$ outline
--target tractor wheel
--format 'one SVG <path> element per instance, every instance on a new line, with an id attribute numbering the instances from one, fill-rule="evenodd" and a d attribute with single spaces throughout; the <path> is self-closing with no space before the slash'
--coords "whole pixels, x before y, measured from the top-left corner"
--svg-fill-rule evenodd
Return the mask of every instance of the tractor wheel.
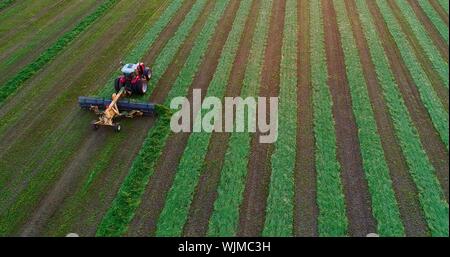
<path id="1" fill-rule="evenodd" d="M 146 70 L 146 76 L 148 82 L 151 78 L 152 76 L 152 70 L 151 69 L 147 67 Z"/>
<path id="2" fill-rule="evenodd" d="M 113 127 L 116 132 L 120 132 L 121 130 L 121 128 L 120 123 L 119 125 L 118 123 L 113 126 Z"/>
<path id="3" fill-rule="evenodd" d="M 135 89 L 134 91 L 138 94 L 143 95 L 147 92 L 148 84 L 146 80 L 144 79 L 139 80 L 135 85 L 134 88 Z"/>
<path id="4" fill-rule="evenodd" d="M 114 82 L 114 88 L 116 93 L 117 93 L 119 92 L 121 88 L 120 83 L 120 78 L 116 78 Z"/>
<path id="5" fill-rule="evenodd" d="M 95 123 L 92 123 L 92 127 L 94 131 L 98 130 L 99 129 L 99 125 Z"/>

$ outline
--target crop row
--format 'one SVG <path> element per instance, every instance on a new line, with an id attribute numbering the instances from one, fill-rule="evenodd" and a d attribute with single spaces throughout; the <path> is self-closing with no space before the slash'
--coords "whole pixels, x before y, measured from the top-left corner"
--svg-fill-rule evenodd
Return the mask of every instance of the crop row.
<path id="1" fill-rule="evenodd" d="M 441 36 L 445 39 L 445 40 L 448 46 L 449 42 L 449 31 L 448 27 L 440 17 L 429 1 L 418 1 L 419 4 L 426 14 L 428 18 L 432 21 L 433 24 L 439 32 Z"/>
<path id="2" fill-rule="evenodd" d="M 154 171 L 156 163 L 160 156 L 165 145 L 166 141 L 170 134 L 170 129 L 169 125 L 170 119 L 169 111 L 160 105 L 160 118 L 150 130 L 138 155 L 133 163 L 129 173 L 121 187 L 116 198 L 104 218 L 97 231 L 97 236 L 122 235 L 127 229 L 128 225 L 141 201 L 141 197 L 150 178 Z M 192 49 L 170 92 L 164 103 L 165 105 L 169 105 L 172 97 L 186 95 L 189 87 L 191 85 L 200 63 L 203 58 L 218 22 L 229 2 L 230 1 L 218 1 L 213 10 L 209 15 L 208 19 L 196 40 L 196 43 Z"/>
<path id="3" fill-rule="evenodd" d="M 297 106 L 297 4 L 296 0 L 287 0 L 286 5 L 284 28 L 283 36 L 282 57 L 280 67 L 279 118 L 278 138 L 275 144 L 274 152 L 271 158 L 272 173 L 267 202 L 265 224 L 263 232 L 263 236 L 292 236 L 293 231 L 294 193 L 294 173 L 296 158 L 296 149 L 297 113 L 293 111 L 293 107 Z"/>
<path id="4" fill-rule="evenodd" d="M 383 90 L 383 94 L 393 121 L 396 135 L 399 140 L 411 174 L 420 192 L 419 198 L 432 234 L 436 236 L 441 235 L 448 235 L 448 208 L 442 198 L 442 194 L 439 183 L 435 177 L 435 171 L 422 147 L 418 133 L 410 117 L 402 96 L 389 65 L 388 59 L 385 53 L 379 37 L 376 32 L 374 21 L 364 0 L 357 0 L 356 3 L 364 34 L 367 40 L 372 60 L 374 64 L 378 80 Z"/>
<path id="5" fill-rule="evenodd" d="M 16 224 L 11 221 L 20 219 L 28 213 L 21 211 L 26 206 L 32 206 L 30 204 L 38 201 L 39 194 L 43 192 L 43 188 L 58 176 L 58 171 L 61 171 L 61 166 L 64 162 L 74 151 L 76 144 L 83 136 L 83 130 L 73 130 L 73 132 L 69 134 L 65 133 L 66 131 L 57 130 L 56 133 L 52 133 L 48 140 L 43 145 L 43 150 L 51 151 L 57 142 L 64 145 L 69 146 L 62 151 L 54 154 L 50 160 L 46 162 L 44 166 L 40 166 L 39 170 L 45 170 L 45 172 L 38 172 L 40 173 L 33 172 L 32 175 L 37 174 L 32 178 L 26 178 L 19 181 L 30 180 L 25 192 L 20 194 L 14 205 L 1 214 L 2 220 L 0 223 L 0 233 L 7 229 L 11 229 L 13 224 Z M 37 158 L 41 156 L 45 156 L 45 152 L 36 154 Z M 27 169 L 31 172 L 31 166 L 27 166 Z M 106 85 L 106 86 L 111 87 L 111 85 Z M 63 137 L 61 133 L 65 134 Z"/>
<path id="6" fill-rule="evenodd" d="M 209 228 L 208 235 L 213 236 L 231 236 L 236 235 L 239 207 L 243 198 L 243 193 L 245 185 L 245 179 L 247 171 L 248 158 L 250 149 L 250 133 L 246 132 L 241 133 L 233 132 L 230 137 L 221 173 L 217 198 L 214 204 L 214 210 L 211 218 L 209 222 Z M 273 1 L 271 0 L 263 0 L 261 4 L 260 11 L 252 41 L 252 44 L 243 82 L 241 92 L 241 98 L 257 96 L 260 82 L 267 37 L 271 10 Z"/>
<path id="7" fill-rule="evenodd" d="M 198 182 L 199 176 L 204 163 L 212 133 L 192 133 L 190 137 L 178 167 L 175 179 L 167 199 L 166 204 L 159 220 L 158 227 L 158 235 L 171 236 L 180 236 L 187 217 L 189 207 L 192 201 L 193 191 Z M 249 16 L 252 0 L 245 0 L 241 2 L 230 32 L 221 54 L 218 65 L 205 97 L 213 96 L 223 98 L 231 72 L 245 25 L 248 16 Z M 201 115 L 197 115 L 196 123 L 201 122 Z"/>
<path id="8" fill-rule="evenodd" d="M 6 8 L 11 5 L 16 1 L 14 0 L 4 0 L 0 2 L 0 11 Z"/>
<path id="9" fill-rule="evenodd" d="M 337 18 L 337 22 L 341 36 L 342 48 L 344 52 L 345 63 L 352 101 L 352 106 L 358 129 L 358 135 L 363 163 L 363 167 L 371 196 L 372 211 L 377 222 L 378 229 L 377 230 L 380 235 L 387 236 L 400 236 L 404 235 L 404 231 L 401 220 L 399 211 L 392 186 L 388 168 L 381 143 L 381 140 L 377 130 L 377 126 L 367 88 L 356 42 L 353 36 L 350 21 L 343 1 L 334 1 Z"/>
<path id="10" fill-rule="evenodd" d="M 0 104 L 8 97 L 16 92 L 18 88 L 22 86 L 24 82 L 45 66 L 49 62 L 55 58 L 63 49 L 92 24 L 108 10 L 118 2 L 117 0 L 107 0 L 97 8 L 94 12 L 87 16 L 71 30 L 67 32 L 61 37 L 51 46 L 47 49 L 35 60 L 26 66 L 13 77 L 0 86 Z"/>
<path id="11" fill-rule="evenodd" d="M 415 56 L 411 46 L 407 40 L 405 34 L 401 31 L 400 26 L 394 15 L 386 2 L 377 0 L 378 5 L 390 32 L 397 45 L 401 55 L 411 75 L 420 94 L 420 97 L 428 112 L 432 120 L 435 127 L 448 151 L 449 148 L 449 137 L 448 133 L 449 129 L 448 124 L 448 116 L 436 93 L 433 89 L 432 85 L 416 56 Z"/>
<path id="12" fill-rule="evenodd" d="M 395 1 L 398 5 L 405 18 L 409 24 L 416 38 L 418 39 L 419 43 L 425 52 L 428 58 L 431 62 L 434 69 L 439 75 L 441 80 L 448 89 L 449 85 L 449 67 L 447 62 L 443 58 L 424 27 L 420 21 L 416 17 L 413 10 L 409 4 L 406 1 L 400 0 Z"/>
<path id="13" fill-rule="evenodd" d="M 342 184 L 340 176 L 340 165 L 336 158 L 336 140 L 335 127 L 332 110 L 332 98 L 327 84 L 328 76 L 324 42 L 324 27 L 321 1 L 310 1 L 310 17 L 311 73 L 311 81 L 313 89 L 314 124 L 316 169 L 317 173 L 317 202 L 319 210 L 318 223 L 319 236 L 344 236 L 347 232 L 348 223 L 346 215 L 345 203 Z"/>

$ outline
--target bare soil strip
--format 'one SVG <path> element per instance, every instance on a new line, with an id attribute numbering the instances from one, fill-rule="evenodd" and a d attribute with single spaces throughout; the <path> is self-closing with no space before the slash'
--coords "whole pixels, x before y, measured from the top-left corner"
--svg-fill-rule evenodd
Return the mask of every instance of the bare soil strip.
<path id="1" fill-rule="evenodd" d="M 390 63 L 390 66 L 393 72 L 400 90 L 403 96 L 406 105 L 415 126 L 419 133 L 420 140 L 429 159 L 436 170 L 436 174 L 441 184 L 447 200 L 449 195 L 449 157 L 446 148 L 434 127 L 426 109 L 420 99 L 419 93 L 409 72 L 405 65 L 397 47 L 386 25 L 375 1 L 367 1 L 369 8 L 376 23 L 377 29 L 382 39 L 383 46 Z"/>
<path id="2" fill-rule="evenodd" d="M 438 13 L 442 20 L 449 26 L 449 17 L 448 15 L 441 5 L 435 0 L 429 0 L 431 4 Z"/>
<path id="3" fill-rule="evenodd" d="M 297 112 L 298 116 L 297 143 L 297 150 L 295 174 L 295 194 L 294 217 L 294 234 L 297 236 L 305 236 L 309 237 L 318 235 L 317 225 L 318 211 L 316 200 L 316 180 L 315 157 L 314 149 L 315 147 L 314 137 L 312 93 L 311 77 L 310 58 L 309 16 L 310 16 L 308 0 L 300 0 L 298 6 L 298 24 L 299 28 L 298 37 L 298 95 L 297 99 L 298 105 Z"/>
<path id="4" fill-rule="evenodd" d="M 416 0 L 408 0 L 408 1 L 415 13 L 419 20 L 424 26 L 427 31 L 428 31 L 431 38 L 436 46 L 439 50 L 441 54 L 445 59 L 448 64 L 449 58 L 449 47 L 445 41 L 445 39 L 441 36 L 439 32 L 430 19 L 423 10 L 420 6 Z"/>
<path id="5" fill-rule="evenodd" d="M 347 216 L 349 220 L 349 234 L 352 236 L 365 236 L 376 231 L 376 224 L 372 214 L 370 197 L 367 182 L 365 179 L 363 170 L 358 137 L 358 130 L 352 110 L 352 105 L 345 67 L 344 54 L 341 45 L 340 37 L 337 25 L 336 16 L 332 1 L 328 0 L 322 0 L 324 11 L 324 24 L 326 49 L 329 77 L 328 83 L 333 101 L 333 114 L 335 122 L 337 146 L 337 156 L 342 168 L 341 175 L 344 188 L 347 211 Z"/>
<path id="6" fill-rule="evenodd" d="M 389 5 L 400 24 L 402 29 L 406 35 L 418 58 L 421 64 L 432 84 L 447 113 L 449 112 L 449 91 L 445 87 L 438 74 L 433 68 L 433 66 L 431 62 L 420 45 L 418 41 L 410 27 L 407 23 L 402 15 L 401 11 L 395 1 L 388 0 Z"/>
<path id="7" fill-rule="evenodd" d="M 238 236 L 260 236 L 264 227 L 266 203 L 267 199 L 271 172 L 270 157 L 273 151 L 273 144 L 263 144 L 259 143 L 260 132 L 256 132 L 252 137 L 250 157 L 249 159 L 244 196 L 240 209 L 239 227 Z M 264 97 L 274 97 L 278 96 L 279 89 L 280 73 L 281 51 L 284 26 L 284 17 L 286 2 L 285 0 L 273 1 L 273 3 L 267 45 L 264 60 L 259 96 Z"/>
<path id="8" fill-rule="evenodd" d="M 185 149 L 190 133 L 179 133 L 170 135 L 166 145 L 152 177 L 142 198 L 145 199 L 141 204 L 129 228 L 128 235 L 133 236 L 153 236 L 156 230 L 156 225 L 158 217 L 164 206 L 166 196 L 171 186 L 176 173 L 179 161 Z M 215 33 L 212 39 L 198 73 L 197 73 L 191 86 L 191 89 L 202 89 L 202 98 L 203 98 L 216 69 L 221 52 L 223 46 L 231 29 L 233 20 L 239 5 L 239 1 L 231 1 L 219 23 Z M 164 100 L 169 90 L 166 92 L 154 92 Z M 192 101 L 192 90 L 189 90 L 188 97 L 189 101 Z"/>
<path id="9" fill-rule="evenodd" d="M 428 236 L 427 227 L 422 210 L 419 203 L 417 188 L 409 174 L 408 167 L 395 134 L 393 124 L 383 96 L 382 89 L 378 82 L 374 66 L 371 59 L 369 48 L 365 39 L 359 19 L 356 7 L 354 1 L 345 1 L 347 10 L 352 26 L 353 32 L 359 52 L 360 57 L 371 102 L 377 124 L 377 129 L 380 136 L 383 149 L 393 183 L 393 185 L 406 233 L 409 236 Z"/>
<path id="10" fill-rule="evenodd" d="M 224 159 L 228 144 L 227 144 L 230 134 L 228 133 L 213 133 L 204 163 L 205 164 L 195 193 L 193 199 L 189 213 L 188 220 L 184 228 L 184 236 L 206 236 L 208 229 L 208 223 L 214 207 L 214 202 L 217 196 L 217 188 L 219 181 Z M 247 20 L 244 31 L 233 67 L 230 76 L 229 84 L 226 91 L 225 96 L 232 97 L 239 96 L 243 79 L 245 74 L 245 69 L 250 51 L 251 45 L 260 5 L 260 1 L 254 0 L 252 4 L 251 11 L 256 16 Z"/>

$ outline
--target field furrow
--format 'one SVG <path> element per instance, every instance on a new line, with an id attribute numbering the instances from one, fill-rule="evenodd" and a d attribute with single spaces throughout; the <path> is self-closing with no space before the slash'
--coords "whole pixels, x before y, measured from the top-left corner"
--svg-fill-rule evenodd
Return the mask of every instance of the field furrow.
<path id="1" fill-rule="evenodd" d="M 418 4 L 439 33 L 442 38 L 444 39 L 447 44 L 448 47 L 449 43 L 449 29 L 445 22 L 440 19 L 438 14 L 429 1 L 410 1 L 411 5 L 415 6 Z M 447 55 L 447 59 L 448 61 L 448 57 Z"/>

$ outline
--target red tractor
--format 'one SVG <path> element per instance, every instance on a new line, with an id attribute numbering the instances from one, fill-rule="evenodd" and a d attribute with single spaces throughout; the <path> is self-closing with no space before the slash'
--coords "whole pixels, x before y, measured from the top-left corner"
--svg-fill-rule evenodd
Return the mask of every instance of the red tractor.
<path id="1" fill-rule="evenodd" d="M 121 70 L 123 74 L 115 79 L 114 87 L 117 94 L 123 86 L 126 94 L 130 96 L 134 94 L 140 95 L 144 95 L 147 91 L 149 81 L 151 77 L 151 71 L 149 67 L 145 67 L 144 63 L 139 63 L 135 64 L 125 64 Z"/>

